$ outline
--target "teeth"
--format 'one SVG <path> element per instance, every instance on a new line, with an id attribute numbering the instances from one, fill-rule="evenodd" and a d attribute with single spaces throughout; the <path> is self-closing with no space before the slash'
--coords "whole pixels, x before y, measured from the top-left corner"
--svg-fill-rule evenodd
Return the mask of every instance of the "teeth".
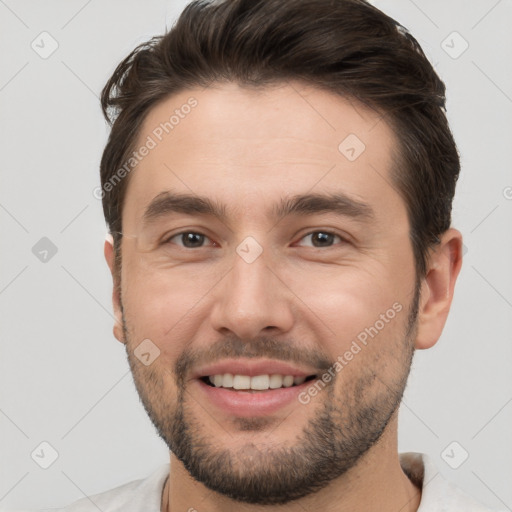
<path id="1" fill-rule="evenodd" d="M 270 377 L 267 375 L 261 375 L 257 376 L 253 376 L 250 380 L 251 380 L 250 384 L 251 389 L 256 390 L 264 390 L 269 389 L 269 385 Z"/>
<path id="2" fill-rule="evenodd" d="M 228 373 L 223 375 L 223 379 L 220 385 L 221 385 L 224 387 L 233 387 L 233 381 L 234 379 L 232 374 L 231 374 Z"/>
<path id="3" fill-rule="evenodd" d="M 275 374 L 270 376 L 270 378 L 269 385 L 270 389 L 276 389 L 282 387 L 283 383 L 283 377 L 280 375 Z"/>
<path id="4" fill-rule="evenodd" d="M 302 384 L 307 379 L 304 376 L 296 377 L 289 375 L 272 374 L 272 375 L 265 374 L 251 377 L 246 375 L 235 375 L 228 373 L 224 374 L 219 374 L 208 377 L 210 382 L 216 387 L 232 388 L 238 390 L 260 390 L 277 389 L 283 387 L 289 387 Z"/>
<path id="5" fill-rule="evenodd" d="M 251 378 L 250 376 L 240 375 L 234 375 L 233 378 L 233 388 L 238 390 L 247 389 L 251 389 Z"/>
<path id="6" fill-rule="evenodd" d="M 291 387 L 293 384 L 293 376 L 288 375 L 283 378 L 283 386 L 286 387 Z"/>

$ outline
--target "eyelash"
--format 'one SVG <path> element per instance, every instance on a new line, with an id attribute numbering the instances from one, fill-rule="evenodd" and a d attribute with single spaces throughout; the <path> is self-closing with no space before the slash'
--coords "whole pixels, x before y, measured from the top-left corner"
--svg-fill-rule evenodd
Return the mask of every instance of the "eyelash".
<path id="1" fill-rule="evenodd" d="M 338 234 L 328 230 L 315 230 L 304 235 L 299 239 L 302 240 L 309 236 L 320 233 L 336 237 L 343 243 L 347 243 L 347 240 Z M 200 232 L 192 231 L 182 231 L 171 236 L 164 241 L 164 243 L 172 243 L 171 240 L 177 237 L 180 237 L 187 234 L 192 234 L 202 236 L 209 240 L 209 237 Z M 192 248 L 181 245 L 179 246 L 186 250 L 190 250 L 204 248 L 203 246 Z M 331 248 L 334 246 L 321 247 L 307 246 L 314 249 Z M 214 241 L 215 246 L 216 245 Z"/>

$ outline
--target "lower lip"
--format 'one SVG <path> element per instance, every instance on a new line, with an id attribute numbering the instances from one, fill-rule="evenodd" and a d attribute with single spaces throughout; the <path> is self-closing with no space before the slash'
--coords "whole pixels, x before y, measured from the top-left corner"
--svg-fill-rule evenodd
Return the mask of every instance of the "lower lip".
<path id="1" fill-rule="evenodd" d="M 236 391 L 228 388 L 216 387 L 211 386 L 198 379 L 199 388 L 205 393 L 208 400 L 214 405 L 228 414 L 240 417 L 266 416 L 277 412 L 282 408 L 294 402 L 294 401 L 299 405 L 298 395 L 310 385 L 310 381 L 291 387 L 252 392 L 240 390 Z"/>

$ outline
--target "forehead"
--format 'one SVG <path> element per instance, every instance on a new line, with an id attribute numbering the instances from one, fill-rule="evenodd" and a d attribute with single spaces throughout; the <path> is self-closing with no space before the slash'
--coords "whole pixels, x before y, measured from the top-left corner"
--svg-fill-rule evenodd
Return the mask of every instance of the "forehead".
<path id="1" fill-rule="evenodd" d="M 190 89 L 169 97 L 150 110 L 140 131 L 136 148 L 151 147 L 140 160 L 130 178 L 124 206 L 134 222 L 142 217 L 143 209 L 157 195 L 169 190 L 213 196 L 238 213 L 253 207 L 263 210 L 265 201 L 274 202 L 276 198 L 304 193 L 309 190 L 316 192 L 339 190 L 358 200 L 381 203 L 403 210 L 402 202 L 391 182 L 390 173 L 393 163 L 392 154 L 396 144 L 394 134 L 378 113 L 352 100 L 297 82 L 291 82 L 261 89 L 245 88 L 233 83 L 219 84 L 203 89 Z"/>

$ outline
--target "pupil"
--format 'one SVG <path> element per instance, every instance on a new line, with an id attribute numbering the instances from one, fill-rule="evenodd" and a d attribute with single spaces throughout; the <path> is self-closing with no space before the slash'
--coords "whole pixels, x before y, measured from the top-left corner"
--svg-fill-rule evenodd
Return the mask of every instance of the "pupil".
<path id="1" fill-rule="evenodd" d="M 183 235 L 182 236 L 182 240 L 183 242 L 186 247 L 196 247 L 201 246 L 204 240 L 204 235 L 199 234 L 195 233 L 187 233 Z"/>
<path id="2" fill-rule="evenodd" d="M 321 246 L 330 245 L 331 242 L 332 244 L 332 239 L 333 235 L 328 233 L 318 232 L 313 235 L 312 240 L 313 240 L 313 244 L 317 246 Z M 315 244 L 315 240 L 316 241 L 320 242 L 317 244 Z"/>

